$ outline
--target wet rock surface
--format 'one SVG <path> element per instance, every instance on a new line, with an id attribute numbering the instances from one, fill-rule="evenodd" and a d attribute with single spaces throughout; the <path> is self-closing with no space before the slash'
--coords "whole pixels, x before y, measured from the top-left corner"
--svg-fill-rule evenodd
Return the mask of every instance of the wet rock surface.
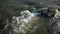
<path id="1" fill-rule="evenodd" d="M 56 13 L 55 9 L 48 7 L 47 9 L 41 10 L 41 15 L 47 17 L 54 17 L 55 13 Z"/>

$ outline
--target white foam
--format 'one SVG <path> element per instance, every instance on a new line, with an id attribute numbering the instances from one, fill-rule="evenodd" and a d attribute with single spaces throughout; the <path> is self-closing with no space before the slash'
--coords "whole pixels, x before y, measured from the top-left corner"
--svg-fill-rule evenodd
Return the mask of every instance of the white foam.
<path id="1" fill-rule="evenodd" d="M 60 18 L 60 13 L 56 8 L 56 11 L 55 18 L 58 19 Z"/>
<path id="2" fill-rule="evenodd" d="M 21 16 L 16 17 L 14 16 L 12 20 L 13 20 L 12 23 L 13 25 L 14 23 L 13 28 L 15 28 L 14 31 L 18 33 L 25 31 L 23 28 L 24 28 L 27 23 L 29 23 L 29 21 L 30 21 L 33 16 L 34 18 L 34 14 L 27 10 L 23 11 L 21 11 Z M 19 26 L 18 28 L 16 27 Z M 14 24 L 15 23 L 17 24 Z"/>

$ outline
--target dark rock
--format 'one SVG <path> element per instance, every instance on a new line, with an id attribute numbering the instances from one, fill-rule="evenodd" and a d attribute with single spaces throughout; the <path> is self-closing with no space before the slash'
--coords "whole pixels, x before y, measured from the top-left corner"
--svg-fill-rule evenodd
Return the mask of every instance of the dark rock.
<path id="1" fill-rule="evenodd" d="M 41 10 L 41 15 L 47 17 L 54 17 L 54 16 L 56 12 L 54 8 L 49 7 L 46 9 Z"/>

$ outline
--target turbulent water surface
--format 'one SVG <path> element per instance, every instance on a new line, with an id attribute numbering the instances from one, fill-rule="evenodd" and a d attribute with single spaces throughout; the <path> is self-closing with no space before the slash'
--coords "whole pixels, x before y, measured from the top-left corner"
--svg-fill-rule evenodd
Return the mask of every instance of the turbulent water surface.
<path id="1" fill-rule="evenodd" d="M 52 20 L 53 20 L 53 22 L 56 22 L 56 25 L 53 26 L 52 28 L 55 34 L 58 32 L 60 32 L 60 12 L 56 9 L 56 12 L 53 18 L 52 18 L 52 20 L 49 18 L 40 17 L 40 12 L 33 12 L 32 13 L 30 11 L 27 10 L 21 11 L 21 16 L 16 17 L 15 16 L 12 18 L 11 24 L 13 28 L 13 30 L 15 33 L 14 34 L 16 33 L 19 33 L 19 34 L 27 34 L 27 32 L 30 32 L 30 34 L 31 34 L 31 32 L 34 32 L 36 30 L 36 28 L 38 28 L 38 27 L 43 27 L 43 29 L 42 30 L 45 30 L 43 25 L 47 25 L 47 26 L 49 25 L 52 24 Z M 48 34 L 45 32 L 46 34 Z M 51 24 L 50 21 L 51 21 Z M 42 25 L 42 24 L 44 24 Z M 44 23 L 45 22 L 45 23 Z M 48 23 L 49 22 L 49 23 Z"/>

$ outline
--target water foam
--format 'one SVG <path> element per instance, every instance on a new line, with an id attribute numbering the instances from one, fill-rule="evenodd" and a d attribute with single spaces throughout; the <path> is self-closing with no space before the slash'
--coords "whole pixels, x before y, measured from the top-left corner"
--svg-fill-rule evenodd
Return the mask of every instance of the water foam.
<path id="1" fill-rule="evenodd" d="M 32 20 L 30 19 L 35 16 L 34 14 L 27 10 L 21 12 L 21 16 L 16 17 L 14 16 L 12 20 L 12 24 L 14 31 L 18 33 L 22 32 L 26 32 L 25 31 L 24 29 L 26 24 L 30 22 L 28 21 Z M 13 26 L 13 24 L 14 24 L 14 25 Z"/>
<path id="2" fill-rule="evenodd" d="M 27 23 L 29 23 L 29 21 L 31 21 L 32 19 L 30 18 L 35 17 L 36 15 L 40 14 L 36 12 L 34 13 L 35 12 L 31 13 L 30 11 L 26 10 L 25 11 L 21 11 L 21 16 L 15 17 L 15 15 L 12 20 L 12 25 L 15 32 L 20 33 L 22 32 L 24 33 L 25 32 L 25 29 L 24 29 Z M 55 30 L 54 31 L 57 32 L 59 30 L 60 31 L 59 29 L 60 29 L 60 12 L 56 9 L 56 14 L 55 13 L 54 20 L 56 21 L 57 20 L 57 23 L 58 25 L 57 26 L 54 26 L 54 28 Z M 59 20 L 57 20 L 58 18 Z M 56 28 L 57 27 L 57 28 Z"/>

